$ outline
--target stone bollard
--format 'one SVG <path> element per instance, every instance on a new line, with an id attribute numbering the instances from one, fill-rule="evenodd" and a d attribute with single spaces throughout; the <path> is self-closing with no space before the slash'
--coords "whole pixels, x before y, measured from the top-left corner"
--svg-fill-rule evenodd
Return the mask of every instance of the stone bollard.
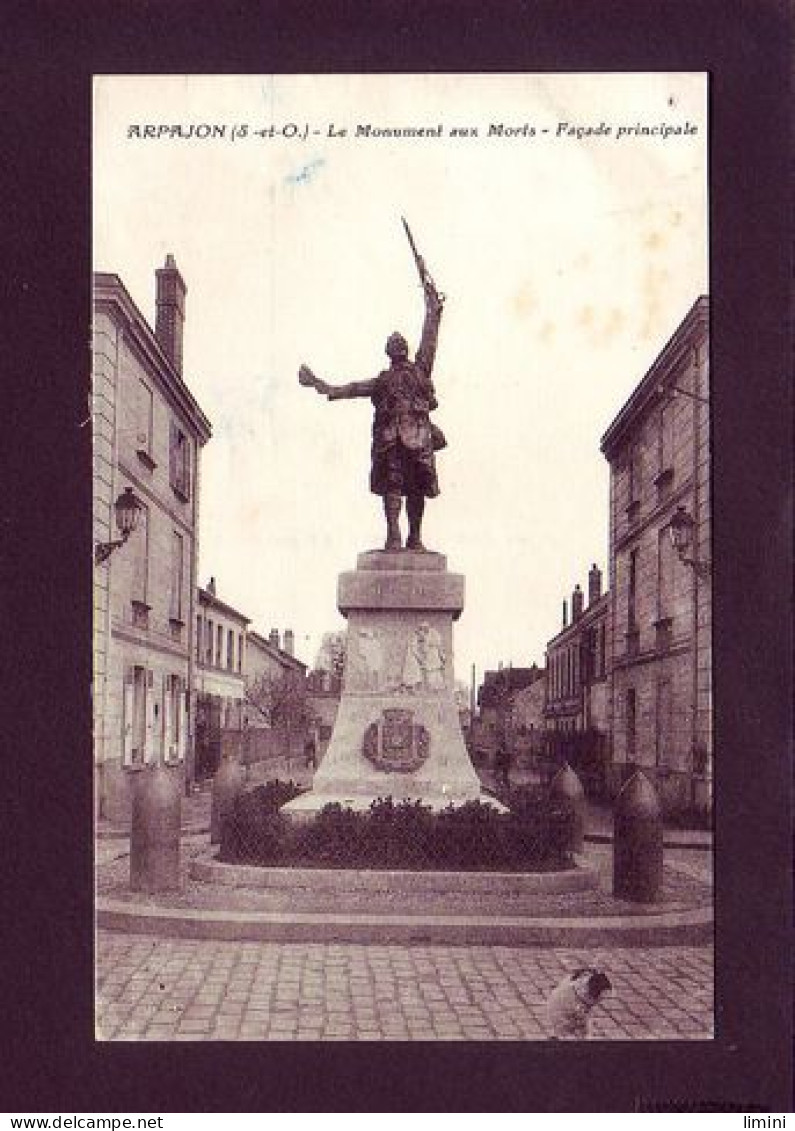
<path id="1" fill-rule="evenodd" d="M 616 897 L 641 902 L 656 902 L 661 898 L 663 871 L 663 824 L 661 807 L 654 787 L 644 774 L 638 770 L 620 791 L 614 810 L 613 891 Z"/>
<path id="2" fill-rule="evenodd" d="M 236 798 L 243 790 L 245 783 L 245 771 L 236 758 L 230 756 L 223 758 L 213 780 L 211 804 L 211 832 L 210 839 L 212 844 L 220 843 L 223 823 L 231 812 Z"/>
<path id="3" fill-rule="evenodd" d="M 130 843 L 130 888 L 135 891 L 154 892 L 170 891 L 180 888 L 179 866 L 182 789 L 182 775 L 180 767 L 170 768 L 160 764 L 145 768 L 134 775 Z"/>
<path id="4" fill-rule="evenodd" d="M 573 816 L 571 839 L 571 850 L 573 854 L 579 854 L 583 851 L 585 816 L 585 796 L 583 787 L 576 773 L 567 762 L 560 769 L 554 776 L 550 784 L 548 797 L 550 801 L 559 803 L 570 810 Z"/>

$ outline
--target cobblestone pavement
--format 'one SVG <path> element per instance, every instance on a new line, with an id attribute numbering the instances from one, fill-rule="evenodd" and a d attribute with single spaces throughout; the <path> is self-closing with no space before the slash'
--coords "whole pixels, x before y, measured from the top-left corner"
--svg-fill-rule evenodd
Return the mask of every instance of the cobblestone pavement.
<path id="1" fill-rule="evenodd" d="M 104 1040 L 494 1040 L 544 1040 L 544 1000 L 558 980 L 577 966 L 595 964 L 609 972 L 614 991 L 593 1014 L 591 1036 L 596 1039 L 709 1039 L 712 1035 L 712 949 L 708 947 L 672 947 L 587 950 L 490 946 L 324 944 L 191 941 L 128 935 L 100 929 L 97 936 L 97 1038 Z"/>

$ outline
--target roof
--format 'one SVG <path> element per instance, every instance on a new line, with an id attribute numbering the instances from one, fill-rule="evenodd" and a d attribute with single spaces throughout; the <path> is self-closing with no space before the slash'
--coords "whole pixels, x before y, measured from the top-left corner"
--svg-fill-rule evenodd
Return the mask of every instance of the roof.
<path id="1" fill-rule="evenodd" d="M 199 585 L 197 590 L 200 603 L 217 609 L 246 625 L 250 624 L 250 619 L 236 609 L 219 599 L 213 594 Z"/>
<path id="2" fill-rule="evenodd" d="M 603 615 L 607 613 L 609 603 L 610 589 L 604 591 L 596 601 L 589 604 L 577 618 L 565 626 L 553 637 L 548 641 L 547 648 L 560 645 L 566 638 L 575 636 L 591 625 Z"/>
<path id="3" fill-rule="evenodd" d="M 488 707 L 497 705 L 505 695 L 521 690 L 529 686 L 544 675 L 544 669 L 534 664 L 530 667 L 506 667 L 496 670 L 488 670 L 484 672 L 483 681 L 478 692 L 478 701 L 481 707 Z"/>
<path id="4" fill-rule="evenodd" d="M 651 367 L 619 412 L 602 437 L 600 444 L 601 450 L 609 460 L 625 438 L 628 431 L 644 411 L 658 398 L 660 385 L 679 365 L 696 337 L 709 332 L 709 296 L 702 295 L 697 299 L 658 356 Z"/>
<path id="5" fill-rule="evenodd" d="M 288 653 L 272 644 L 269 640 L 262 636 L 254 630 L 250 630 L 247 634 L 247 641 L 262 650 L 273 659 L 285 666 L 300 669 L 305 672 L 307 668 L 307 665 Z"/>
<path id="6" fill-rule="evenodd" d="M 184 414 L 192 423 L 202 445 L 210 439 L 212 431 L 210 422 L 196 401 L 182 377 L 159 343 L 155 334 L 135 303 L 118 275 L 106 272 L 94 272 L 93 277 L 93 299 L 95 307 L 105 306 L 111 308 L 124 324 L 132 340 L 152 370 L 159 378 Z"/>

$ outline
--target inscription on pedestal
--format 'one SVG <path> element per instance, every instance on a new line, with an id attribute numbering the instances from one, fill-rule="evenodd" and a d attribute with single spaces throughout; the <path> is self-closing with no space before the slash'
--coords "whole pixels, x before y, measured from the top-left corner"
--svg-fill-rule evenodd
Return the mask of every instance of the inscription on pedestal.
<path id="1" fill-rule="evenodd" d="M 414 714 L 411 710 L 395 709 L 384 709 L 378 721 L 370 724 L 364 733 L 364 754 L 376 769 L 386 772 L 413 772 L 420 768 L 428 758 L 430 747 L 430 737 L 426 728 L 414 722 Z"/>

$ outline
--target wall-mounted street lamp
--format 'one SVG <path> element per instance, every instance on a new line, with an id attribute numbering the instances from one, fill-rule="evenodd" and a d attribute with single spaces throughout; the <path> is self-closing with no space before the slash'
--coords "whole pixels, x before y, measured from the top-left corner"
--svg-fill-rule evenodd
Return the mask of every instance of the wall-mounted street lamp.
<path id="1" fill-rule="evenodd" d="M 705 579 L 710 575 L 711 565 L 708 561 L 702 561 L 687 555 L 693 545 L 695 521 L 681 504 L 676 510 L 671 520 L 669 529 L 672 543 L 680 560 L 691 568 L 699 578 Z"/>
<path id="2" fill-rule="evenodd" d="M 114 506 L 116 524 L 121 536 L 118 540 L 102 543 L 98 543 L 95 547 L 95 564 L 100 564 L 108 559 L 115 549 L 123 545 L 138 525 L 142 509 L 142 504 L 135 495 L 132 488 L 128 486 L 116 500 Z"/>

